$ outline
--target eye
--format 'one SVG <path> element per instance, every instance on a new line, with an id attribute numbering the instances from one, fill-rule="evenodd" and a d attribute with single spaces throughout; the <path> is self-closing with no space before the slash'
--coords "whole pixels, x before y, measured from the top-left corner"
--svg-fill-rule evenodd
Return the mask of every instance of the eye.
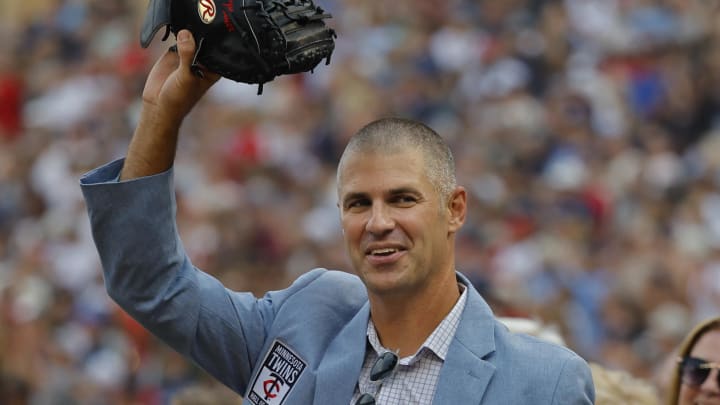
<path id="1" fill-rule="evenodd" d="M 354 198 L 356 199 L 351 199 L 345 202 L 344 206 L 346 211 L 347 210 L 357 210 L 366 207 L 370 205 L 370 201 L 369 199 L 361 198 Z"/>
<path id="2" fill-rule="evenodd" d="M 402 207 L 407 207 L 415 205 L 418 201 L 418 198 L 416 196 L 409 194 L 398 194 L 392 198 L 391 202 L 395 205 Z"/>

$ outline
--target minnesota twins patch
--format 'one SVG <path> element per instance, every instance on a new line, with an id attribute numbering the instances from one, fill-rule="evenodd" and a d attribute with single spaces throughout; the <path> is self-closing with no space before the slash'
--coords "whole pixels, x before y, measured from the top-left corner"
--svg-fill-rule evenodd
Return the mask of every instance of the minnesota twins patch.
<path id="1" fill-rule="evenodd" d="M 250 403 L 257 405 L 281 405 L 284 401 L 303 372 L 306 366 L 306 362 L 302 359 L 288 347 L 275 339 L 271 349 L 263 360 L 262 367 L 256 377 L 251 390 L 247 397 Z"/>

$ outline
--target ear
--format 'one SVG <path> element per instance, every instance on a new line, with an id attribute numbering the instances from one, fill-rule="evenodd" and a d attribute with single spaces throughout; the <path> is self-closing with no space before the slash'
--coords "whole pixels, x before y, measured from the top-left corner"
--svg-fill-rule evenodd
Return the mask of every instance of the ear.
<path id="1" fill-rule="evenodd" d="M 447 204 L 449 231 L 451 233 L 457 232 L 464 223 L 466 218 L 467 206 L 467 193 L 464 187 L 458 186 L 451 194 Z"/>

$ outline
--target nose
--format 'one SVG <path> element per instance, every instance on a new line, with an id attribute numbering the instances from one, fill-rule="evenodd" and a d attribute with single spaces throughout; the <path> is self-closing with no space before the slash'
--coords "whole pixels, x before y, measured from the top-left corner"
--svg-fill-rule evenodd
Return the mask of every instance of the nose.
<path id="1" fill-rule="evenodd" d="M 716 368 L 712 368 L 710 374 L 705 380 L 701 386 L 702 391 L 711 392 L 720 395 L 720 369 Z"/>
<path id="2" fill-rule="evenodd" d="M 375 235 L 381 235 L 393 230 L 395 223 L 390 213 L 389 207 L 381 203 L 372 204 L 372 208 L 370 212 L 370 217 L 366 224 L 366 231 Z"/>

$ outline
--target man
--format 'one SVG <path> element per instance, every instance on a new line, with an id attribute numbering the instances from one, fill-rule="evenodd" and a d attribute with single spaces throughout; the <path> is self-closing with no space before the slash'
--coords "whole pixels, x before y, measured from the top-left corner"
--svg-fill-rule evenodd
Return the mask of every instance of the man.
<path id="1" fill-rule="evenodd" d="M 125 160 L 116 161 L 87 174 L 81 181 L 110 296 L 147 328 L 240 394 L 251 404 L 592 404 L 594 393 L 588 364 L 569 350 L 523 335 L 512 334 L 494 318 L 489 308 L 467 279 L 454 270 L 454 240 L 466 214 L 466 191 L 455 184 L 453 156 L 437 134 L 422 124 L 397 118 L 370 123 L 351 139 L 338 168 L 338 204 L 347 251 L 357 276 L 317 268 L 298 278 L 288 289 L 269 293 L 262 299 L 225 289 L 218 281 L 191 266 L 175 228 L 172 167 L 179 128 L 183 118 L 218 77 L 207 72 L 202 79 L 193 75 L 189 66 L 196 45 L 187 31 L 179 32 L 177 53 L 169 52 L 162 56 L 151 71 L 143 95 L 143 111 Z"/>

